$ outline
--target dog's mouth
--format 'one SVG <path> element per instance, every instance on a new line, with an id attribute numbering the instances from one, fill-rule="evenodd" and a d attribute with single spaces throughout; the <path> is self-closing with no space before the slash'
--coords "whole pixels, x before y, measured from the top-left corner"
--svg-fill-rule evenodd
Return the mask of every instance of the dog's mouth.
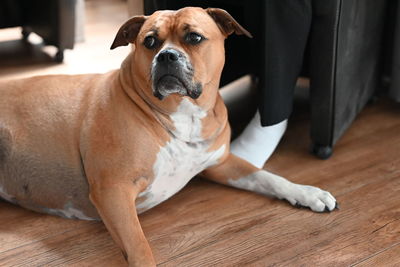
<path id="1" fill-rule="evenodd" d="M 183 52 L 171 48 L 167 48 L 159 52 L 154 58 L 152 63 L 151 72 L 153 95 L 161 100 L 172 94 L 177 94 L 181 96 L 188 96 L 196 100 L 200 95 L 202 91 L 202 87 L 201 83 L 194 81 L 194 68 Z"/>
<path id="2" fill-rule="evenodd" d="M 179 77 L 169 74 L 163 76 L 158 80 L 157 84 L 157 87 L 162 87 L 162 89 L 164 89 L 168 90 L 168 89 L 172 90 L 176 90 L 180 88 L 186 88 L 184 83 Z"/>
<path id="3" fill-rule="evenodd" d="M 194 86 L 190 83 L 179 77 L 172 74 L 167 74 L 160 77 L 154 84 L 154 88 L 153 92 L 154 96 L 161 100 L 162 100 L 169 95 L 176 93 L 183 96 L 188 96 L 194 99 L 196 99 L 200 96 L 201 92 L 201 85 L 196 85 Z"/>

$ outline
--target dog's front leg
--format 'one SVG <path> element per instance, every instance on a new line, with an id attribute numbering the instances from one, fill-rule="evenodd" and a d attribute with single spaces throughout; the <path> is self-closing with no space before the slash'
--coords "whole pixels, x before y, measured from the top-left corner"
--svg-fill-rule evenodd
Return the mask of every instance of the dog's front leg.
<path id="1" fill-rule="evenodd" d="M 119 181 L 102 179 L 90 184 L 90 199 L 97 209 L 104 223 L 114 240 L 121 249 L 130 266 L 156 266 L 155 262 L 149 245 L 145 237 L 138 219 L 135 204 L 135 199 L 140 192 L 147 184 L 146 179 L 141 178 L 123 181 Z"/>
<path id="2" fill-rule="evenodd" d="M 206 178 L 222 184 L 229 185 L 238 188 L 286 200 L 296 206 L 303 206 L 311 208 L 314 212 L 332 211 L 337 205 L 335 198 L 328 192 L 312 186 L 302 185 L 293 183 L 284 178 L 261 169 L 255 167 L 246 161 L 230 153 L 220 164 L 209 168 L 202 172 L 202 176 Z"/>

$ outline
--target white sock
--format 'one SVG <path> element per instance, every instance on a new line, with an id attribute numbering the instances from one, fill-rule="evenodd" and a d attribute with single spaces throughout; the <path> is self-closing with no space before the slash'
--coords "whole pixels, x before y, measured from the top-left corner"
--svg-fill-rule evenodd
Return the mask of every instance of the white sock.
<path id="1" fill-rule="evenodd" d="M 287 119 L 274 125 L 263 127 L 261 124 L 260 115 L 258 111 L 257 111 L 254 117 L 246 127 L 242 134 L 231 143 L 231 152 L 235 155 L 251 163 L 258 168 L 262 168 L 277 146 L 287 128 Z"/>

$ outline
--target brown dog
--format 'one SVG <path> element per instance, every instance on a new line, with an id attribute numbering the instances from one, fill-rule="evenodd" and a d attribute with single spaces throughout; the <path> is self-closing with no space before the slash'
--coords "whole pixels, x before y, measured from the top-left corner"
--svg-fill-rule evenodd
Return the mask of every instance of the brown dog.
<path id="1" fill-rule="evenodd" d="M 116 36 L 112 48 L 133 43 L 135 48 L 118 70 L 99 75 L 47 76 L 0 83 L 0 197 L 36 211 L 83 219 L 102 219 L 115 241 L 121 248 L 131 266 L 154 266 L 155 262 L 138 220 L 137 213 L 145 211 L 167 199 L 180 190 L 197 173 L 216 182 L 288 200 L 291 204 L 306 206 L 317 212 L 332 211 L 336 205 L 336 200 L 329 193 L 314 187 L 294 184 L 283 178 L 259 169 L 229 153 L 230 130 L 225 106 L 218 93 L 219 80 L 224 63 L 224 39 L 232 33 L 250 35 L 228 13 L 220 9 L 185 8 L 177 11 L 159 11 L 148 17 L 143 16 L 133 17 L 122 26 Z"/>

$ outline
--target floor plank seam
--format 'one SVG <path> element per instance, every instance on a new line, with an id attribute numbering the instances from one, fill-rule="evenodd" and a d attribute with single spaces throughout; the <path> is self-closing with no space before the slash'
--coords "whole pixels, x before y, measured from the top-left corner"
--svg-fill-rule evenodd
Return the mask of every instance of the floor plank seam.
<path id="1" fill-rule="evenodd" d="M 356 266 L 361 264 L 366 261 L 378 255 L 395 247 L 400 245 L 400 242 L 396 242 L 398 243 L 393 244 L 390 246 L 379 251 L 374 253 L 363 259 L 358 261 L 358 262 L 351 264 L 350 267 Z"/>

